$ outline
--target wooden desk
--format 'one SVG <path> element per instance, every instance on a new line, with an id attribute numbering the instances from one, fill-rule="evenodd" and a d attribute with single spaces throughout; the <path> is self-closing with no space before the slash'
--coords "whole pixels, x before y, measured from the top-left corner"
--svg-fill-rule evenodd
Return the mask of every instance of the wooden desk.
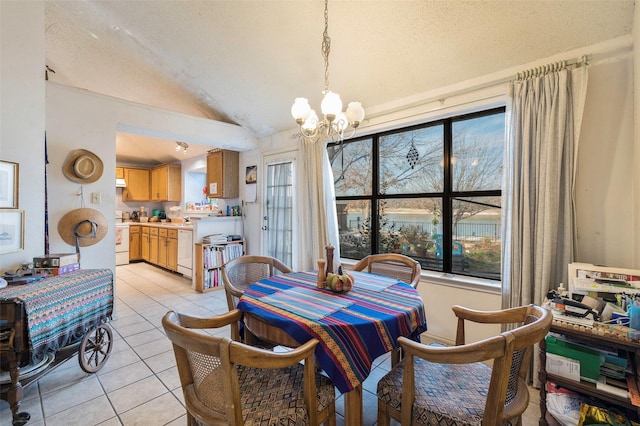
<path id="1" fill-rule="evenodd" d="M 295 347 L 313 338 L 320 340 L 315 353 L 318 364 L 334 382 L 339 391 L 345 394 L 345 423 L 351 426 L 363 425 L 362 383 L 370 373 L 373 359 L 398 347 L 397 338 L 401 336 L 416 337 L 426 329 L 426 320 L 423 301 L 417 291 L 407 284 L 391 278 L 360 272 L 353 273 L 356 279 L 355 287 L 349 293 L 336 293 L 316 287 L 316 272 L 312 271 L 279 275 L 261 280 L 247 288 L 237 307 L 244 312 L 244 324 L 250 332 L 258 337 L 286 346 Z"/>

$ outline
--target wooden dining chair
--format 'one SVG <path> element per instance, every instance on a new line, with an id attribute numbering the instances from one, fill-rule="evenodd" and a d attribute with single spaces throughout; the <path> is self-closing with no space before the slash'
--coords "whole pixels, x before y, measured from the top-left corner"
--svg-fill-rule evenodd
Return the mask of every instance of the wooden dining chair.
<path id="1" fill-rule="evenodd" d="M 242 314 L 238 309 L 218 316 L 205 318 L 169 311 L 162 319 L 164 330 L 172 343 L 187 411 L 187 425 L 233 425 L 292 424 L 301 425 L 336 424 L 334 385 L 328 377 L 314 372 L 313 353 L 318 341 L 313 339 L 295 349 L 285 352 L 274 352 L 255 347 L 224 337 L 206 334 L 205 329 L 235 328 Z"/>
<path id="2" fill-rule="evenodd" d="M 246 255 L 231 260 L 222 266 L 221 271 L 229 311 L 235 310 L 240 298 L 246 289 L 252 284 L 264 278 L 270 277 L 279 274 L 293 272 L 290 268 L 276 258 L 265 256 Z M 239 324 L 239 330 L 242 329 L 243 340 L 247 343 L 254 345 L 258 345 L 266 348 L 275 346 L 265 341 L 260 341 L 252 335 L 250 331 Z"/>
<path id="3" fill-rule="evenodd" d="M 410 257 L 401 254 L 391 253 L 379 254 L 368 255 L 353 266 L 354 271 L 366 271 L 370 273 L 374 273 L 398 279 L 416 288 L 420 280 L 421 274 L 421 267 L 419 263 Z"/>
<path id="4" fill-rule="evenodd" d="M 389 426 L 391 417 L 405 425 L 430 425 L 434 424 L 498 426 L 509 420 L 514 424 L 520 424 L 522 415 L 529 403 L 529 392 L 525 381 L 528 372 L 534 344 L 542 340 L 550 329 L 552 318 L 550 311 L 535 305 L 530 305 L 497 311 L 477 311 L 458 306 L 452 307 L 458 321 L 455 346 L 427 345 L 401 337 L 398 340 L 404 352 L 404 361 L 395 367 L 378 382 L 377 390 L 378 402 L 378 426 Z M 477 342 L 465 344 L 465 321 L 488 324 L 517 324 L 516 328 Z"/>

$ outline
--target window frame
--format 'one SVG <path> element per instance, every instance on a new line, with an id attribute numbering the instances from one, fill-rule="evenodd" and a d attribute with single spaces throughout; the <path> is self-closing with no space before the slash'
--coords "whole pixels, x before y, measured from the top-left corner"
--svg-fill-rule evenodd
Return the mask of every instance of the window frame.
<path id="1" fill-rule="evenodd" d="M 343 196 L 336 195 L 336 201 L 345 201 L 364 200 L 369 201 L 371 208 L 371 229 L 377 230 L 371 234 L 370 253 L 379 253 L 379 219 L 378 208 L 380 200 L 400 199 L 435 198 L 442 200 L 442 232 L 443 236 L 442 249 L 443 253 L 442 270 L 422 269 L 428 274 L 441 274 L 442 277 L 451 278 L 455 276 L 463 276 L 474 282 L 499 282 L 502 276 L 494 280 L 467 273 L 452 270 L 453 264 L 453 203 L 456 198 L 491 197 L 502 197 L 502 188 L 495 190 L 453 191 L 453 173 L 451 163 L 453 144 L 453 126 L 455 122 L 501 114 L 506 114 L 506 106 L 498 106 L 477 111 L 450 116 L 405 127 L 380 132 L 349 139 L 342 142 L 348 144 L 371 139 L 372 188 L 370 189 L 371 195 Z M 443 192 L 388 194 L 380 194 L 380 173 L 379 148 L 381 138 L 393 134 L 404 133 L 435 126 L 443 126 Z M 339 146 L 340 142 L 335 142 L 327 144 L 327 148 L 335 146 Z"/>

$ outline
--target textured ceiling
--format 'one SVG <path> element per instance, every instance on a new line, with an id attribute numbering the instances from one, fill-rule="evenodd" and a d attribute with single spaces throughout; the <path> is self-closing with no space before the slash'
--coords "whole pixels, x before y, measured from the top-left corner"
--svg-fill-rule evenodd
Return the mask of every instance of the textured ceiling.
<path id="1" fill-rule="evenodd" d="M 188 1 L 45 1 L 46 63 L 56 73 L 48 75 L 51 81 L 173 111 L 235 123 L 242 126 L 259 138 L 296 126 L 288 111 L 295 97 L 308 97 L 313 108 L 318 108 L 324 84 L 324 67 L 320 49 L 322 39 L 324 2 L 320 0 L 258 1 L 232 0 Z M 341 95 L 344 103 L 360 100 L 365 109 L 607 40 L 627 35 L 632 32 L 634 1 L 630 0 L 554 0 L 534 1 L 502 0 L 463 0 L 383 1 L 337 0 L 329 2 L 329 33 L 331 40 L 329 87 Z"/>

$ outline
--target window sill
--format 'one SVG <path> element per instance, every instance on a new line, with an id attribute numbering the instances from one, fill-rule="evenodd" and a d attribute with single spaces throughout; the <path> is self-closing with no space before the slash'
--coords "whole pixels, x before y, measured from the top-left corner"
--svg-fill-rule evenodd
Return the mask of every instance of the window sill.
<path id="1" fill-rule="evenodd" d="M 466 290 L 470 290 L 494 294 L 501 294 L 502 289 L 500 281 L 489 280 L 480 278 L 445 273 L 436 271 L 422 270 L 421 277 L 421 281 L 427 282 L 440 285 L 444 285 L 450 287 L 455 287 Z M 351 259 L 341 259 L 342 264 L 348 268 L 352 267 L 358 262 Z"/>
<path id="2" fill-rule="evenodd" d="M 427 271 L 423 270 L 421 276 L 422 276 L 421 280 L 436 284 L 443 285 L 450 287 L 455 287 L 467 290 L 479 291 L 494 294 L 501 294 L 502 290 L 500 281 L 489 280 L 480 278 L 433 271 Z"/>

